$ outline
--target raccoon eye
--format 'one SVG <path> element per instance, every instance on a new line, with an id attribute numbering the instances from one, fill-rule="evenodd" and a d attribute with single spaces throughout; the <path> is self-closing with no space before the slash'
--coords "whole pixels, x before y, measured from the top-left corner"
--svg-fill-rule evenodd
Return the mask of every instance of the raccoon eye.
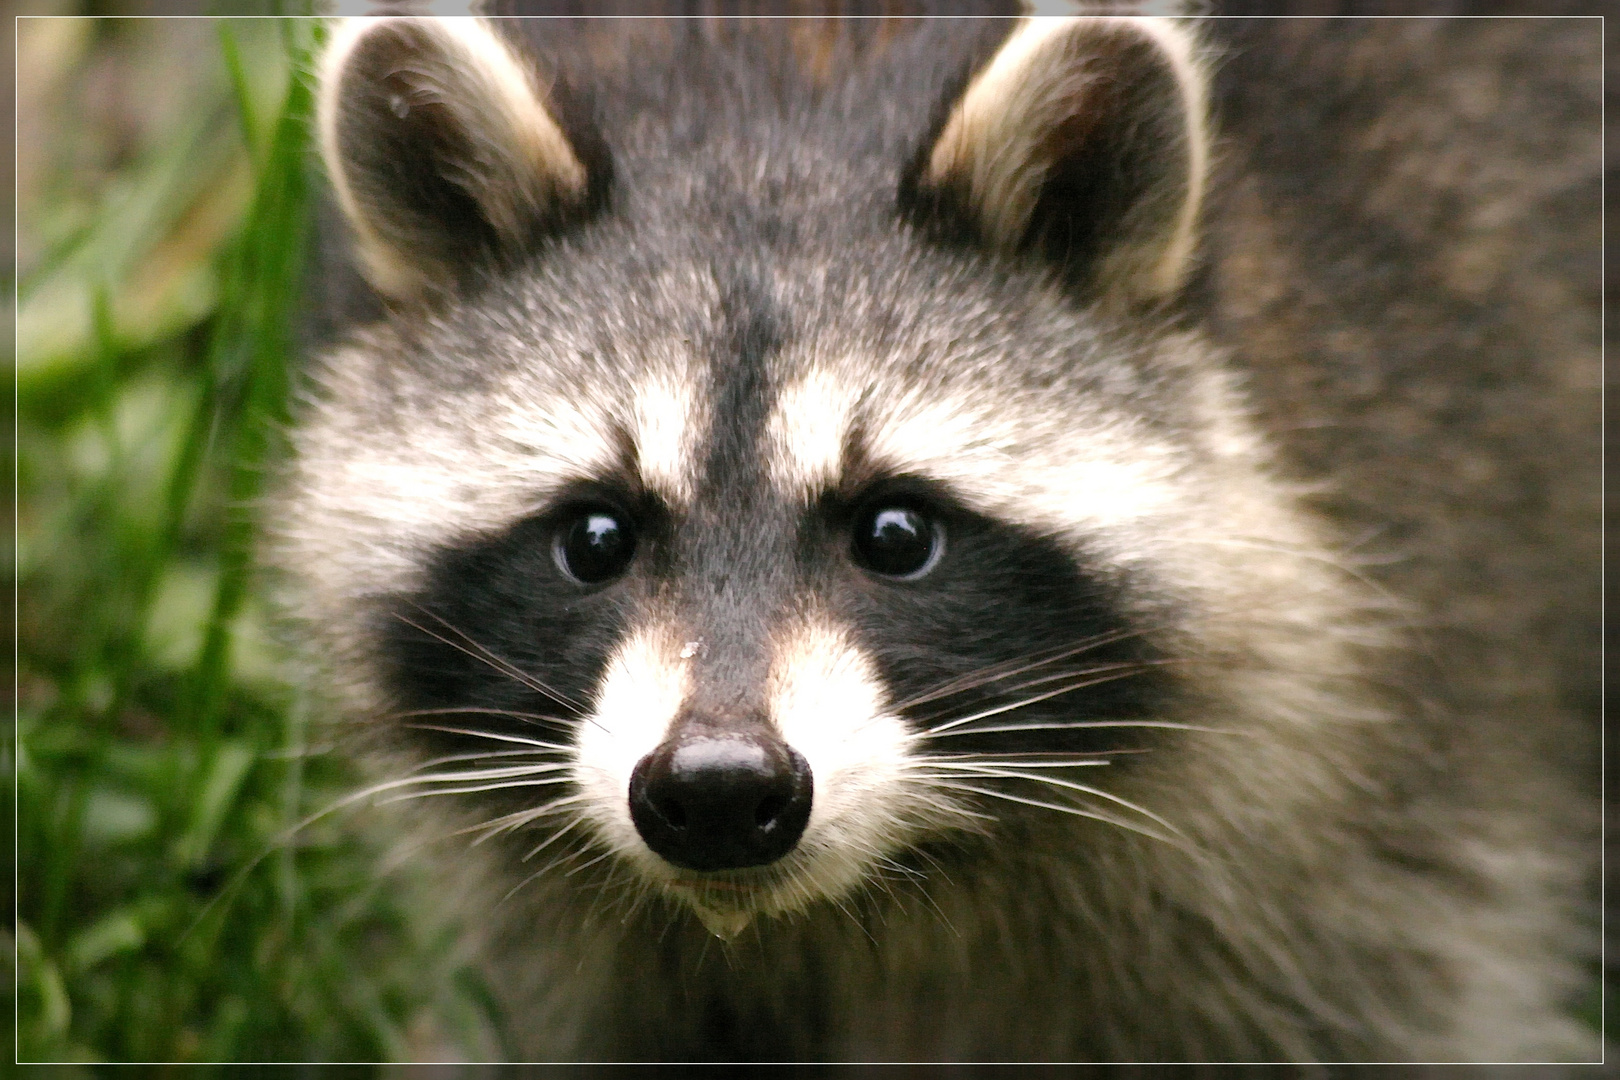
<path id="1" fill-rule="evenodd" d="M 626 570 L 635 552 L 636 542 L 634 531 L 626 519 L 614 511 L 603 509 L 592 509 L 579 512 L 562 523 L 554 538 L 554 555 L 558 565 L 566 575 L 583 584 L 599 584 L 618 576 Z"/>
<path id="2" fill-rule="evenodd" d="M 914 579 L 928 572 L 937 561 L 943 546 L 943 531 L 937 523 L 919 511 L 907 507 L 881 505 L 861 513 L 856 520 L 853 541 L 853 553 L 857 562 L 870 571 L 887 577 Z"/>

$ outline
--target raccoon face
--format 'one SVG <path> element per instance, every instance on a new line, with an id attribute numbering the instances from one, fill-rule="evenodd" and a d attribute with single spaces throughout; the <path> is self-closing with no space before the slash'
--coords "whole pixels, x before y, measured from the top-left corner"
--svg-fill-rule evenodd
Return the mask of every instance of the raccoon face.
<path id="1" fill-rule="evenodd" d="M 1154 306 L 1174 292 L 1189 258 L 1205 155 L 1200 81 L 1187 38 L 1167 22 L 1094 18 L 1026 21 L 940 100 L 883 110 L 862 129 L 849 94 L 816 112 L 719 106 L 662 118 L 569 106 L 506 41 L 472 20 L 350 20 L 324 62 L 320 125 L 326 161 L 367 274 L 390 314 L 328 357 L 298 444 L 279 559 L 303 585 L 303 612 L 331 651 L 353 706 L 417 767 L 399 785 L 461 800 L 475 832 L 512 841 L 514 874 L 609 867 L 690 906 L 717 935 L 732 936 L 755 916 L 837 899 L 954 836 L 1014 839 L 1020 822 L 1070 818 L 1164 840 L 1176 824 L 1135 798 L 1131 752 L 1166 746 L 1154 735 L 1191 727 L 1176 644 L 1211 605 L 1202 583 L 1219 577 L 1225 616 L 1275 607 L 1276 582 L 1245 576 L 1219 537 L 1299 538 L 1260 477 L 1261 456 L 1196 341 L 1164 328 Z"/>

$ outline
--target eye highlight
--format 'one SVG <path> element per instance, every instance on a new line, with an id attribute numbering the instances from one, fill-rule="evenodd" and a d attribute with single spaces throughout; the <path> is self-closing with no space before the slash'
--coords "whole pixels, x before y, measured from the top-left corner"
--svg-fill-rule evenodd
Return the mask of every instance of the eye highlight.
<path id="1" fill-rule="evenodd" d="M 564 519 L 554 535 L 553 552 L 557 565 L 566 575 L 579 583 L 589 585 L 602 584 L 623 574 L 633 559 L 636 549 L 635 529 L 626 516 L 613 509 L 594 507 L 579 510 Z"/>
<path id="2" fill-rule="evenodd" d="M 928 573 L 937 563 L 944 546 L 944 531 L 936 520 L 919 510 L 907 506 L 877 504 L 861 512 L 855 519 L 852 541 L 852 554 L 858 565 L 881 576 L 904 580 L 916 579 Z"/>

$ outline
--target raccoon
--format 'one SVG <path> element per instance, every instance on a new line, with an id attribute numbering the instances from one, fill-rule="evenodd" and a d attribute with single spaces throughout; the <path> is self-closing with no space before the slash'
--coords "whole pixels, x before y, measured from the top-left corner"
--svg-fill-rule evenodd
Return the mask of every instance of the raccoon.
<path id="1" fill-rule="evenodd" d="M 1598 1057 L 1597 1036 L 1570 1016 L 1592 952 L 1589 776 L 1596 704 L 1596 253 L 1598 32 L 1580 23 L 1219 23 L 1100 16 L 959 22 L 348 20 L 320 66 L 319 144 L 370 309 L 315 358 L 266 557 L 325 672 L 341 723 L 475 932 L 517 1056 L 534 1060 L 1580 1060 Z"/>

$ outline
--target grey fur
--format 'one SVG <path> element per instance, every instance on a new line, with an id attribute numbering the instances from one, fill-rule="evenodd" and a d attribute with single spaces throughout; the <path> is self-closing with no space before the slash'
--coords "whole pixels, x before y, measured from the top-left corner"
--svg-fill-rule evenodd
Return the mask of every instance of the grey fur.
<path id="1" fill-rule="evenodd" d="M 1163 737 L 1105 788 L 1151 817 L 1087 795 L 1078 802 L 1112 822 L 991 800 L 988 826 L 908 793 L 888 863 L 869 862 L 861 885 L 781 913 L 759 912 L 726 944 L 585 823 L 547 849 L 561 865 L 520 861 L 566 817 L 477 846 L 434 844 L 508 1009 L 514 1052 L 531 1059 L 1592 1060 L 1598 1038 L 1568 1015 L 1588 973 L 1596 695 L 1598 23 L 1516 21 L 1216 25 L 1207 30 L 1217 137 L 1201 261 L 1178 307 L 1091 298 L 1031 248 L 992 248 L 897 215 L 896 188 L 937 125 L 951 82 L 990 56 L 1006 28 L 944 24 L 830 32 L 717 25 L 544 23 L 522 27 L 554 92 L 580 95 L 566 130 L 578 149 L 598 130 L 611 155 L 580 158 L 612 183 L 594 217 L 545 230 L 525 256 L 471 268 L 460 295 L 394 305 L 319 358 L 278 507 L 270 559 L 324 659 L 344 728 L 386 782 L 427 756 L 404 735 L 384 641 L 395 598 L 421 588 L 439 555 L 502 533 L 580 476 L 578 426 L 624 424 L 651 375 L 688 394 L 701 451 L 673 484 L 689 532 L 689 578 L 624 604 L 703 631 L 743 671 L 773 626 L 817 598 L 746 530 L 797 497 L 770 487 L 770 419 L 725 415 L 723 400 L 764 409 L 811 374 L 850 393 L 847 424 L 881 452 L 886 425 L 943 418 L 941 458 L 976 508 L 1058 545 L 1177 669 Z M 412 803 L 411 829 L 436 836 L 490 816 L 478 796 Z M 764 465 L 744 476 L 721 435 L 735 426 Z M 775 498 L 713 506 L 704 493 L 752 484 Z M 734 356 L 758 338 L 754 384 L 738 384 Z M 759 583 L 739 599 L 722 578 Z"/>

